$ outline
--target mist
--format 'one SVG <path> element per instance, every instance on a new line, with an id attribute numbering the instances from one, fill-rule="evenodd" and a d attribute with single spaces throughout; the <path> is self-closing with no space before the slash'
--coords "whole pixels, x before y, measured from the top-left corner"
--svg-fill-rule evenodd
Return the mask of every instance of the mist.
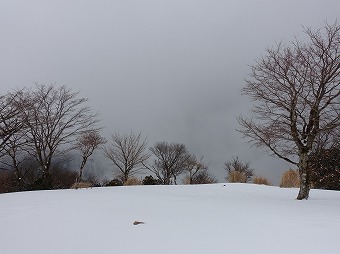
<path id="1" fill-rule="evenodd" d="M 100 113 L 103 135 L 109 140 L 110 133 L 118 131 L 122 133 L 139 132 L 147 138 L 150 147 L 157 141 L 178 142 L 185 144 L 190 152 L 199 157 L 203 156 L 213 173 L 223 182 L 226 175 L 222 164 L 238 155 L 242 161 L 249 161 L 257 174 L 267 177 L 273 184 L 278 184 L 282 172 L 292 166 L 279 159 L 271 157 L 265 150 L 255 150 L 235 130 L 237 126 L 236 115 L 248 114 L 252 102 L 241 96 L 240 91 L 250 70 L 249 66 L 264 53 L 265 48 L 283 40 L 288 42 L 303 34 L 303 27 L 319 27 L 326 21 L 333 22 L 337 18 L 340 7 L 339 1 L 328 0 L 324 1 L 308 0 L 295 1 L 263 0 L 220 1 L 216 0 L 114 1 L 88 1 L 72 0 L 64 1 L 38 0 L 26 1 L 4 0 L 0 3 L 0 28 L 1 32 L 0 49 L 0 84 L 2 93 L 24 86 L 31 86 L 35 83 L 65 85 L 75 91 L 80 91 L 80 96 L 89 98 L 91 107 Z M 99 161 L 100 172 L 110 167 L 105 161 Z"/>

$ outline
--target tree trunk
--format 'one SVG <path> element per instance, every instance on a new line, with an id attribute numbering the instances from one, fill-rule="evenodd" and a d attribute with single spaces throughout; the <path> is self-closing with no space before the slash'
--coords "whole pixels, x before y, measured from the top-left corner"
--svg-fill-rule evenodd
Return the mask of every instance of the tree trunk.
<path id="1" fill-rule="evenodd" d="M 164 184 L 166 185 L 170 185 L 171 181 L 170 177 L 168 175 L 164 180 Z"/>
<path id="2" fill-rule="evenodd" d="M 126 184 L 129 178 L 129 175 L 127 171 L 123 174 L 123 180 L 122 178 L 123 182 L 123 185 L 127 185 Z"/>
<path id="3" fill-rule="evenodd" d="M 78 176 L 76 182 L 79 183 L 83 180 L 82 179 L 83 167 L 80 167 L 79 175 Z"/>
<path id="4" fill-rule="evenodd" d="M 174 184 L 177 185 L 177 179 L 176 175 L 173 176 L 174 180 Z"/>
<path id="5" fill-rule="evenodd" d="M 305 199 L 307 200 L 309 196 L 310 186 L 309 180 L 308 163 L 308 154 L 305 152 L 299 154 L 299 168 L 300 184 L 300 188 L 297 200 L 301 200 Z"/>
<path id="6" fill-rule="evenodd" d="M 169 170 L 168 170 L 164 173 L 166 173 L 165 177 L 163 183 L 164 181 L 164 185 L 170 185 L 171 183 L 171 174 Z"/>
<path id="7" fill-rule="evenodd" d="M 46 190 L 53 189 L 51 176 L 49 171 L 47 170 L 43 170 L 43 174 L 41 179 L 42 181 L 41 186 L 39 188 L 43 189 L 41 190 Z"/>
<path id="8" fill-rule="evenodd" d="M 15 176 L 17 185 L 17 189 L 18 191 L 22 191 L 22 178 L 20 174 L 18 169 L 17 168 L 16 166 Z"/>
<path id="9" fill-rule="evenodd" d="M 187 184 L 191 185 L 193 180 L 193 177 L 191 172 L 190 170 L 189 177 L 189 183 Z"/>
<path id="10" fill-rule="evenodd" d="M 78 183 L 82 181 L 82 179 L 83 169 L 86 163 L 87 158 L 83 157 L 83 159 L 80 167 L 79 174 L 76 181 Z"/>

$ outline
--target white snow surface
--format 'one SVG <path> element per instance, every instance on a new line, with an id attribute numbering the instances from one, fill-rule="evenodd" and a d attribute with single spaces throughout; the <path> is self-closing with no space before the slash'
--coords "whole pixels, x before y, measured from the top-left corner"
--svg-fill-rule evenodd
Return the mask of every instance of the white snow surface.
<path id="1" fill-rule="evenodd" d="M 203 253 L 260 254 L 273 253 L 340 254 L 340 192 L 319 190 L 311 190 L 310 199 L 301 201 L 294 200 L 299 190 L 248 184 L 211 184 L 213 185 L 107 187 L 87 189 L 42 191 L 0 194 L 0 254 L 68 254 L 119 253 L 178 254 Z M 133 221 L 142 221 L 146 224 L 133 225 Z"/>

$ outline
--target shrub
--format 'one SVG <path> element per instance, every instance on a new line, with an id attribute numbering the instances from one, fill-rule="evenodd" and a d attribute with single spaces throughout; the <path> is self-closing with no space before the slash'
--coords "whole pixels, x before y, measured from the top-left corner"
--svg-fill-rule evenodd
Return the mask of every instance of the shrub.
<path id="1" fill-rule="evenodd" d="M 42 176 L 35 180 L 31 187 L 31 190 L 49 190 L 53 189 L 53 185 L 51 176 L 48 172 L 46 175 Z"/>
<path id="2" fill-rule="evenodd" d="M 310 158 L 310 179 L 312 184 L 314 188 L 321 189 L 340 190 L 340 148 L 334 147 L 329 149 L 322 149 L 317 152 L 312 154 Z"/>
<path id="3" fill-rule="evenodd" d="M 247 181 L 247 175 L 246 177 L 245 173 L 239 171 L 233 170 L 229 172 L 227 177 L 227 181 L 231 183 L 247 183 L 248 179 Z"/>
<path id="4" fill-rule="evenodd" d="M 25 157 L 27 158 L 22 159 L 17 163 L 16 167 L 6 158 L 1 158 L 5 160 L 1 162 L 5 165 L 8 165 L 8 168 L 4 167 L 0 172 L 0 193 L 5 192 L 11 192 L 31 190 L 33 184 L 41 175 L 38 168 L 36 161 L 29 157 Z"/>
<path id="5" fill-rule="evenodd" d="M 208 184 L 217 183 L 218 181 L 215 177 L 215 176 L 210 173 L 208 169 L 204 169 L 197 172 L 190 180 L 190 177 L 188 176 L 184 179 L 184 183 L 187 184 Z"/>
<path id="6" fill-rule="evenodd" d="M 0 169 L 0 193 L 6 193 L 16 191 L 18 190 L 15 187 L 16 180 L 14 172 L 10 171 L 1 171 Z"/>
<path id="7" fill-rule="evenodd" d="M 107 186 L 123 186 L 123 181 L 117 178 L 116 178 L 112 180 L 106 184 L 104 185 Z"/>
<path id="8" fill-rule="evenodd" d="M 264 185 L 271 185 L 271 183 L 264 177 L 259 176 L 255 176 L 253 180 L 254 185 L 255 184 Z"/>
<path id="9" fill-rule="evenodd" d="M 83 181 L 86 182 L 88 182 L 92 184 L 92 187 L 101 187 L 100 182 L 95 174 L 91 172 L 85 172 L 84 175 Z"/>
<path id="10" fill-rule="evenodd" d="M 88 182 L 77 182 L 79 183 L 74 183 L 71 188 L 74 189 L 85 188 L 89 188 L 93 186 L 92 183 Z"/>
<path id="11" fill-rule="evenodd" d="M 282 176 L 281 179 L 280 187 L 287 188 L 291 188 L 298 187 L 300 186 L 299 179 L 299 175 L 298 170 L 288 169 L 290 170 L 285 171 Z"/>
<path id="12" fill-rule="evenodd" d="M 159 180 L 158 179 L 154 179 L 151 175 L 149 176 L 147 176 L 143 179 L 142 184 L 145 185 L 157 185 L 161 184 Z"/>
<path id="13" fill-rule="evenodd" d="M 141 180 L 138 179 L 134 177 L 130 177 L 132 178 L 128 178 L 128 179 L 125 183 L 124 185 L 129 186 L 136 185 L 140 185 L 142 184 Z"/>
<path id="14" fill-rule="evenodd" d="M 54 190 L 55 189 L 66 189 L 73 188 L 73 184 L 75 183 L 78 173 L 75 171 L 63 168 L 59 168 L 53 167 L 51 171 L 52 185 Z"/>
<path id="15" fill-rule="evenodd" d="M 52 164 L 51 168 L 49 173 L 44 176 L 40 174 L 42 173 L 37 171 L 36 175 L 38 176 L 33 182 L 30 187 L 31 190 L 37 190 L 60 189 L 67 189 L 72 188 L 74 183 L 75 183 L 77 176 L 78 175 L 76 171 L 66 168 L 60 163 L 56 163 Z M 34 177 L 31 178 L 34 179 Z"/>

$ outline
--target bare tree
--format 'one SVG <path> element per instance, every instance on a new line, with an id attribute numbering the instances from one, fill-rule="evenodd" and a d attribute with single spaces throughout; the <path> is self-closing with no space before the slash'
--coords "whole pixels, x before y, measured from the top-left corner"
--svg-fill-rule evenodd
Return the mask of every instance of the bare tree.
<path id="1" fill-rule="evenodd" d="M 199 171 L 198 172 L 193 178 L 191 184 L 210 184 L 217 183 L 218 181 L 216 177 L 208 170 L 210 169 L 203 169 Z"/>
<path id="2" fill-rule="evenodd" d="M 233 157 L 231 161 L 229 161 L 225 162 L 224 167 L 228 174 L 226 178 L 227 180 L 230 179 L 230 176 L 236 174 L 234 173 L 238 173 L 244 176 L 243 178 L 244 180 L 240 182 L 250 182 L 252 179 L 254 170 L 250 167 L 250 163 L 248 162 L 241 162 L 239 158 L 237 157 Z"/>
<path id="3" fill-rule="evenodd" d="M 310 189 L 308 163 L 310 154 L 320 133 L 330 132 L 339 126 L 340 120 L 340 29 L 338 21 L 333 24 L 325 24 L 323 28 L 316 30 L 309 28 L 304 30 L 308 40 L 305 44 L 297 39 L 289 45 L 279 44 L 266 50 L 266 55 L 258 60 L 251 68 L 250 79 L 246 81 L 246 85 L 243 89 L 243 94 L 252 98 L 255 103 L 250 119 L 240 116 L 238 120 L 241 127 L 239 131 L 254 145 L 258 147 L 265 147 L 274 155 L 286 161 L 298 166 L 300 178 L 300 189 L 297 199 L 308 199 Z"/>
<path id="4" fill-rule="evenodd" d="M 177 176 L 183 173 L 188 166 L 191 156 L 188 152 L 184 144 L 172 143 L 163 142 L 159 142 L 149 149 L 156 158 L 152 166 L 147 168 L 152 172 L 156 175 L 156 177 L 165 185 L 169 185 L 171 182 L 172 177 L 176 185 L 177 183 Z"/>
<path id="5" fill-rule="evenodd" d="M 185 169 L 188 173 L 185 178 L 184 181 L 185 184 L 207 184 L 216 183 L 218 182 L 216 177 L 211 173 L 208 167 L 208 165 L 203 162 L 203 156 L 199 161 L 196 157 L 193 154 L 187 163 L 187 165 Z"/>
<path id="6" fill-rule="evenodd" d="M 73 149 L 73 144 L 78 136 L 89 129 L 93 129 L 98 120 L 96 118 L 97 114 L 93 114 L 88 106 L 84 106 L 88 100 L 85 98 L 77 98 L 79 93 L 73 92 L 64 86 L 58 87 L 51 85 L 48 86 L 37 84 L 34 90 L 26 90 L 26 97 L 33 103 L 23 111 L 25 121 L 25 125 L 28 129 L 26 137 L 28 143 L 32 145 L 32 149 L 27 150 L 37 160 L 40 165 L 42 173 L 42 180 L 48 189 L 50 176 L 49 172 L 53 158 L 60 155 L 64 154 Z"/>
<path id="7" fill-rule="evenodd" d="M 208 169 L 208 166 L 203 162 L 203 158 L 202 157 L 199 161 L 196 157 L 197 156 L 192 155 L 190 159 L 188 160 L 187 165 L 185 169 L 188 173 L 185 180 L 187 184 L 193 184 L 197 176 L 200 175 L 201 172 Z"/>
<path id="8" fill-rule="evenodd" d="M 114 169 L 125 185 L 128 178 L 140 172 L 144 167 L 143 165 L 150 156 L 146 151 L 147 145 L 146 139 L 147 138 L 143 139 L 140 132 L 138 135 L 132 132 L 130 134 L 122 135 L 118 133 L 111 134 L 112 142 L 109 147 L 105 147 L 103 150 L 105 158 L 106 156 L 113 163 Z"/>
<path id="9" fill-rule="evenodd" d="M 76 143 L 75 148 L 81 152 L 82 160 L 79 170 L 79 174 L 77 178 L 78 183 L 82 181 L 83 170 L 89 157 L 93 154 L 94 150 L 98 148 L 101 145 L 106 143 L 106 142 L 105 138 L 101 136 L 98 130 L 88 130 L 80 135 L 77 139 Z"/>

